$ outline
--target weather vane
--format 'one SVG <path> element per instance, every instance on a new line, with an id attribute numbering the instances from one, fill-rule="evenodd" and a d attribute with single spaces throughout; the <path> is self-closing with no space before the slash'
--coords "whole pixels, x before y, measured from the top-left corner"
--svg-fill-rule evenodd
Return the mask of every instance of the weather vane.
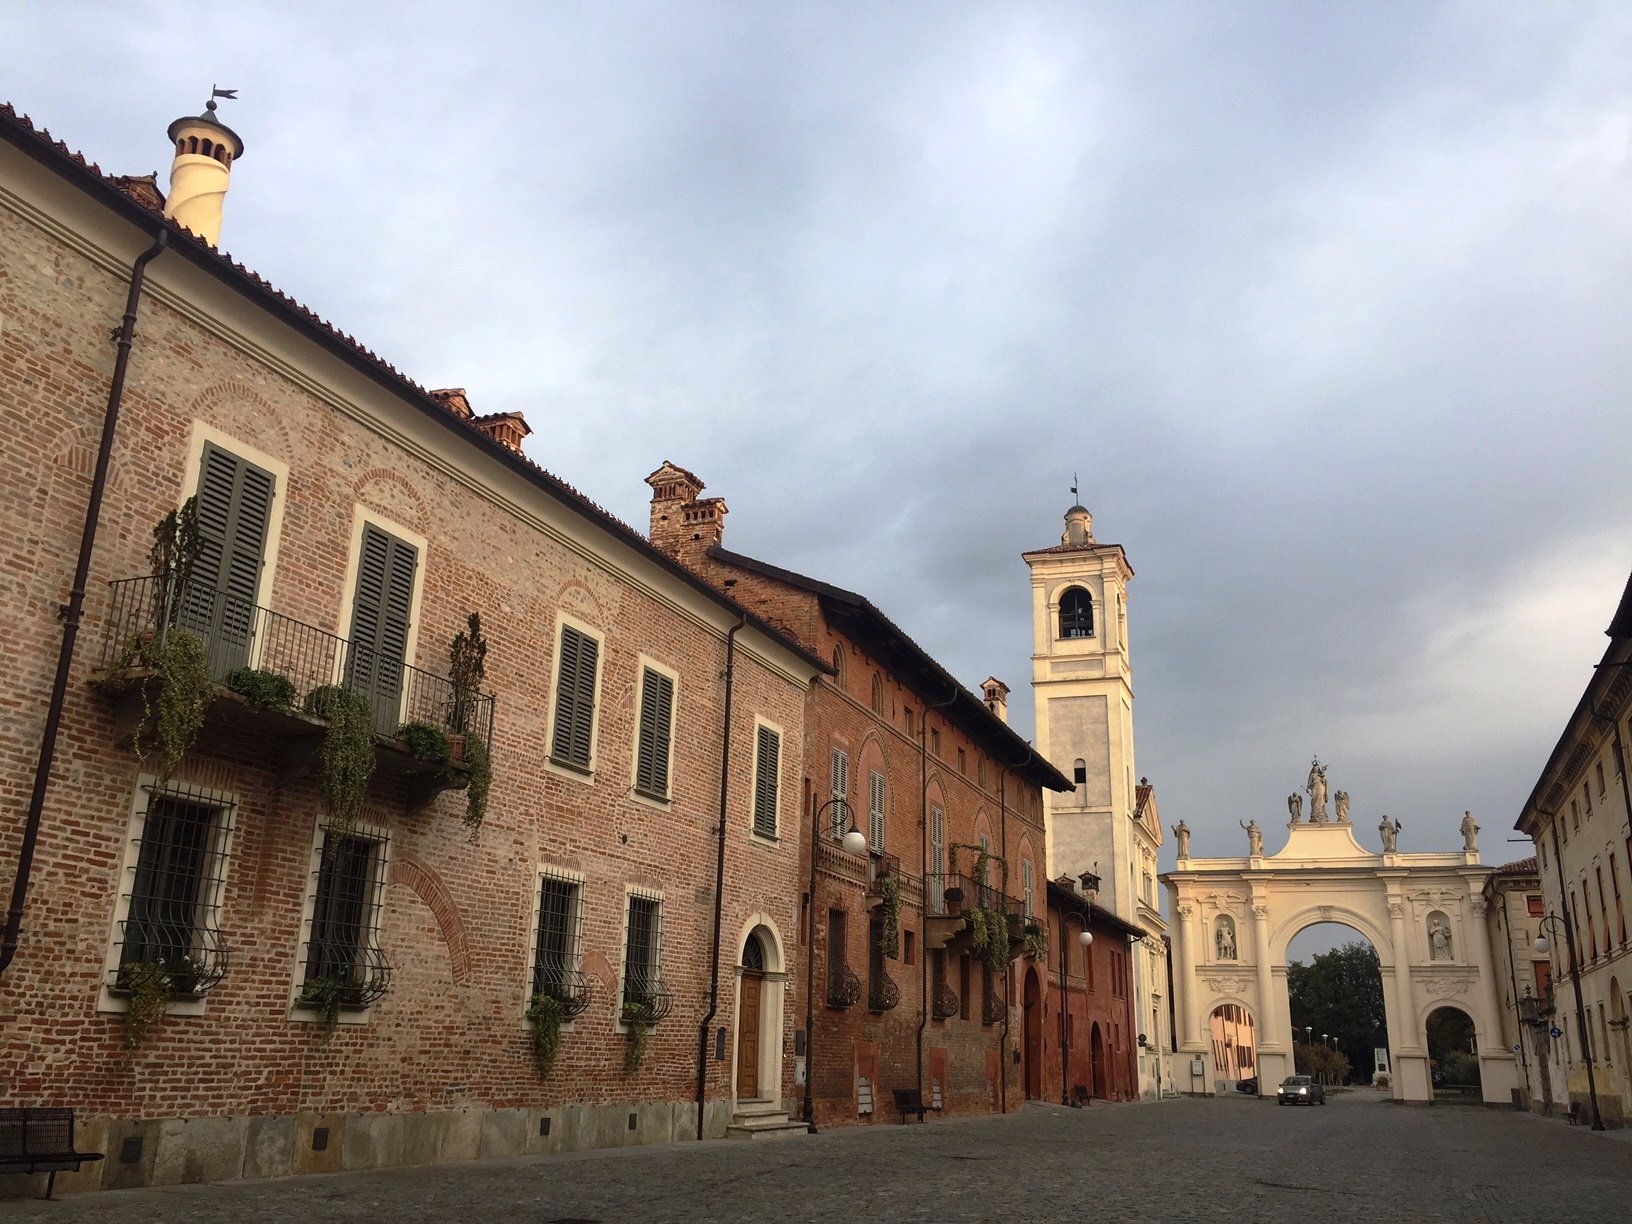
<path id="1" fill-rule="evenodd" d="M 226 89 L 212 84 L 212 92 L 205 109 L 213 115 L 217 108 L 216 98 L 236 100 L 237 89 Z"/>
<path id="2" fill-rule="evenodd" d="M 1071 487 L 1071 491 L 1074 501 L 1080 500 L 1080 495 L 1078 486 L 1079 482 L 1077 473 L 1073 472 L 1073 483 Z"/>

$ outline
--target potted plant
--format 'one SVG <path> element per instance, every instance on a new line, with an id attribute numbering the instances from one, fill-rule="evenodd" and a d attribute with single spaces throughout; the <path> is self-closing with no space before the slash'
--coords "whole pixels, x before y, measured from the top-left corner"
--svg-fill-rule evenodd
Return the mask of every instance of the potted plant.
<path id="1" fill-rule="evenodd" d="M 291 709 L 295 706 L 296 688 L 291 680 L 277 672 L 260 668 L 240 667 L 228 673 L 224 682 L 229 690 L 243 697 L 248 704 L 254 707 L 277 712 Z"/>
<path id="2" fill-rule="evenodd" d="M 965 897 L 964 890 L 960 887 L 954 885 L 943 890 L 943 897 L 947 905 L 948 913 L 956 917 L 962 913 Z"/>
<path id="3" fill-rule="evenodd" d="M 455 635 L 450 646 L 449 679 L 453 689 L 447 729 L 455 760 L 465 760 L 465 736 L 481 733 L 472 724 L 481 685 L 485 678 L 485 658 L 488 646 L 482 634 L 479 613 L 473 612 L 468 615 L 466 628 Z"/>

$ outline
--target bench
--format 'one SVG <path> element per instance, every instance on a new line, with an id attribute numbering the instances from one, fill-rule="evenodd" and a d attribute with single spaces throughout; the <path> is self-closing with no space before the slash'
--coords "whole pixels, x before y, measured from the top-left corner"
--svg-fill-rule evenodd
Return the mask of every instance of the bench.
<path id="1" fill-rule="evenodd" d="M 916 1088 L 905 1089 L 898 1088 L 892 1090 L 895 1109 L 900 1113 L 900 1120 L 903 1124 L 909 1115 L 916 1114 L 921 1124 L 924 1120 L 926 1112 L 937 1107 L 923 1103 L 921 1091 Z"/>
<path id="2" fill-rule="evenodd" d="M 78 1171 L 82 1163 L 103 1160 L 104 1154 L 97 1152 L 78 1152 L 74 1144 L 74 1110 L 67 1108 L 0 1108 L 0 1173 L 49 1173 L 44 1198 L 53 1197 L 55 1176 L 58 1171 Z"/>

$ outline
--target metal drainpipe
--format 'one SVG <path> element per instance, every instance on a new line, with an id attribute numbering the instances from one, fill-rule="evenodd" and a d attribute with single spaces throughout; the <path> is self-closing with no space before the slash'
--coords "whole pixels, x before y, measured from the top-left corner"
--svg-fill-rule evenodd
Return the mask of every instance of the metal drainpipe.
<path id="1" fill-rule="evenodd" d="M 1004 1018 L 1000 1038 L 1000 1064 L 999 1091 L 1000 1113 L 1006 1113 L 1007 1056 L 1011 1022 L 1012 1000 L 1009 995 L 1010 972 L 1006 970 L 1003 977 L 1004 1003 Z M 1003 840 L 1003 851 L 1006 860 L 1006 774 L 1011 769 L 1023 768 L 1036 757 L 1035 749 L 1029 746 L 1027 755 L 1015 765 L 999 767 L 1000 834 Z M 1045 868 L 1045 900 L 1047 873 Z"/>
<path id="2" fill-rule="evenodd" d="M 85 593 L 132 344 L 138 308 L 148 264 L 168 246 L 169 229 L 159 229 L 152 245 L 136 259 L 131 273 L 124 316 L 116 339 L 117 353 L 72 588 L 61 614 L 64 626 L 55 677 L 42 733 L 32 795 L 26 819 L 0 956 L 0 974 L 10 965 L 18 949 L 24 908 L 75 648 L 83 613 Z"/>
<path id="3" fill-rule="evenodd" d="M 927 879 L 928 848 L 927 759 L 927 735 L 929 715 L 932 711 L 946 708 L 956 701 L 959 692 L 955 689 L 949 698 L 942 702 L 927 706 L 920 721 L 920 759 L 921 767 L 920 790 L 921 809 L 920 816 L 920 870 Z M 922 1100 L 924 1083 L 924 1040 L 930 1013 L 928 958 L 927 949 L 921 949 L 921 997 L 920 1020 L 916 1036 L 916 1058 L 918 1091 Z M 928 909 L 927 898 L 921 898 L 920 913 L 920 929 L 925 928 L 925 915 Z"/>
<path id="4" fill-rule="evenodd" d="M 699 1032 L 697 1097 L 697 1137 L 700 1142 L 704 1135 L 709 1043 L 709 1031 L 717 1014 L 723 908 L 723 892 L 728 806 L 731 717 L 733 696 L 735 637 L 749 622 L 745 613 L 740 622 L 727 632 L 722 737 L 722 755 L 711 969 L 711 979 L 708 1010 L 700 1021 Z"/>

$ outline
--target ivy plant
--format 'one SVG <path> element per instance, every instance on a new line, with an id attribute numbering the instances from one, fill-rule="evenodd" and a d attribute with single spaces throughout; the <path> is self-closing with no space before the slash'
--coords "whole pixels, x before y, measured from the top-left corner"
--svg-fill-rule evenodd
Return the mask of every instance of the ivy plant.
<path id="1" fill-rule="evenodd" d="M 336 844 L 354 830 L 375 765 L 374 725 L 373 712 L 367 700 L 360 694 L 336 685 L 327 685 L 313 690 L 306 699 L 305 708 L 310 715 L 327 720 L 328 728 L 319 751 L 320 783 L 329 811 L 330 844 Z"/>
<path id="2" fill-rule="evenodd" d="M 892 874 L 883 878 L 880 885 L 883 899 L 882 914 L 882 950 L 888 959 L 897 959 L 900 953 L 899 919 L 901 906 L 900 884 Z"/>
<path id="3" fill-rule="evenodd" d="M 624 1061 L 624 1070 L 631 1075 L 637 1070 L 645 1055 L 655 1023 L 653 1011 L 650 1005 L 640 1002 L 631 1001 L 623 1003 L 622 1018 L 627 1028 L 627 1042 Z"/>
<path id="4" fill-rule="evenodd" d="M 118 986 L 128 993 L 123 1020 L 125 1047 L 137 1050 L 164 1021 L 172 991 L 172 983 L 167 966 L 161 961 L 134 961 L 120 967 L 117 980 Z"/>
<path id="5" fill-rule="evenodd" d="M 485 741 L 479 736 L 471 736 L 466 743 L 466 762 L 469 772 L 466 812 L 463 821 L 469 832 L 471 840 L 475 840 L 485 819 L 492 779 L 491 758 Z"/>
<path id="6" fill-rule="evenodd" d="M 402 742 L 416 759 L 433 767 L 433 771 L 440 777 L 446 778 L 451 772 L 452 752 L 448 738 L 440 729 L 426 722 L 412 722 L 399 726 L 394 737 Z"/>
<path id="7" fill-rule="evenodd" d="M 296 687 L 288 677 L 274 671 L 259 668 L 241 667 L 228 673 L 224 682 L 229 690 L 245 698 L 247 703 L 257 708 L 274 711 L 293 709 L 296 699 Z"/>
<path id="8" fill-rule="evenodd" d="M 158 676 L 157 700 L 149 698 L 147 688 L 143 685 L 144 716 L 132 739 L 132 747 L 139 760 L 146 761 L 151 753 L 157 751 L 156 779 L 151 793 L 161 794 L 201 732 L 207 707 L 214 694 L 202 641 L 192 633 L 174 629 L 156 649 L 148 648 L 149 659 Z"/>
<path id="9" fill-rule="evenodd" d="M 560 1000 L 546 993 L 539 993 L 532 996 L 525 1016 L 531 1036 L 532 1051 L 540 1076 L 548 1075 L 559 1049 L 562 1024 L 566 1017 Z"/>

